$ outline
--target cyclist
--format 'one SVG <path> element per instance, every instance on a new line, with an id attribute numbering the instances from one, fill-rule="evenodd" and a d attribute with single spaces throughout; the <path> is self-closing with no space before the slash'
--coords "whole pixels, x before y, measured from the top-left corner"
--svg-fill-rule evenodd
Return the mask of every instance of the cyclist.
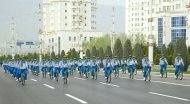
<path id="1" fill-rule="evenodd" d="M 179 55 L 175 58 L 175 73 L 174 78 L 176 78 L 176 76 L 179 70 L 183 72 L 184 70 L 184 66 L 183 57 L 182 59 L 181 54 L 177 54 Z"/>
<path id="2" fill-rule="evenodd" d="M 57 76 L 56 75 L 57 70 L 59 74 L 59 67 L 60 69 L 58 57 L 56 57 L 56 58 L 52 63 L 54 68 L 53 69 L 53 75 L 55 80 Z"/>
<path id="3" fill-rule="evenodd" d="M 96 60 L 96 57 L 94 55 L 92 60 L 90 60 L 91 73 L 92 79 L 94 75 L 95 77 L 95 72 L 96 74 L 98 70 L 97 69 L 98 65 L 96 64 L 98 64 Z"/>
<path id="4" fill-rule="evenodd" d="M 104 68 L 105 72 L 105 78 L 109 77 L 108 76 L 108 72 L 110 72 L 111 75 L 112 71 L 112 67 L 113 68 L 111 56 L 107 56 L 107 57 L 103 62 L 105 69 Z"/>
<path id="5" fill-rule="evenodd" d="M 128 72 L 129 77 L 130 75 L 130 71 L 132 68 L 132 73 L 134 73 L 134 60 L 133 60 L 131 55 L 129 55 L 129 59 L 127 59 Z"/>
<path id="6" fill-rule="evenodd" d="M 83 70 L 84 78 L 86 76 L 87 78 L 86 73 L 88 73 L 88 67 L 89 69 L 88 63 L 88 59 L 85 57 L 83 61 Z"/>
<path id="7" fill-rule="evenodd" d="M 119 67 L 120 63 L 118 59 L 117 60 L 117 56 L 116 55 L 112 61 L 113 69 L 113 70 L 116 74 L 115 77 L 119 77 Z"/>
<path id="8" fill-rule="evenodd" d="M 123 75 L 124 74 L 126 74 L 126 68 L 127 64 L 126 57 L 123 57 L 122 61 L 121 59 L 121 66 Z"/>
<path id="9" fill-rule="evenodd" d="M 27 80 L 27 64 L 24 60 L 20 60 L 18 63 L 17 68 L 17 80 L 16 81 L 20 80 L 18 81 L 20 81 L 21 77 L 21 75 L 23 72 L 25 77 L 24 80 Z"/>
<path id="10" fill-rule="evenodd" d="M 135 75 L 137 75 L 137 71 L 136 67 L 138 64 L 138 63 L 135 56 L 133 56 L 133 60 L 134 64 Z"/>
<path id="11" fill-rule="evenodd" d="M 60 67 L 62 71 L 62 78 L 65 79 L 65 74 L 65 72 L 67 76 L 66 77 L 68 77 L 69 69 L 69 63 L 66 57 L 67 56 L 64 56 L 62 61 L 60 61 Z"/>
<path id="12" fill-rule="evenodd" d="M 166 71 L 168 63 L 165 57 L 164 56 L 163 54 L 160 59 L 160 77 L 162 77 L 163 71 L 164 69 Z"/>
<path id="13" fill-rule="evenodd" d="M 83 67 L 83 60 L 80 58 L 77 63 L 78 66 L 78 70 L 79 74 L 80 74 L 80 72 L 82 77 Z"/>
<path id="14" fill-rule="evenodd" d="M 143 59 L 142 59 L 143 73 L 144 81 L 145 79 L 147 70 L 149 69 L 151 73 L 151 68 L 150 61 L 146 55 L 145 54 Z"/>

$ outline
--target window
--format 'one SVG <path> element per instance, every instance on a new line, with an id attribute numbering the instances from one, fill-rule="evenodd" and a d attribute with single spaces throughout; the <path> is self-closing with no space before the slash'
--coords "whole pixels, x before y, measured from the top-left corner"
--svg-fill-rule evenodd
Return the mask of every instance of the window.
<path id="1" fill-rule="evenodd" d="M 71 41 L 71 36 L 69 36 L 69 41 Z"/>
<path id="2" fill-rule="evenodd" d="M 76 41 L 76 37 L 74 37 L 74 41 Z"/>
<path id="3" fill-rule="evenodd" d="M 67 19 L 67 16 L 65 16 L 65 19 Z"/>
<path id="4" fill-rule="evenodd" d="M 52 44 L 54 42 L 54 38 L 52 38 Z"/>
<path id="5" fill-rule="evenodd" d="M 67 3 L 65 3 L 65 6 L 67 6 Z"/>
<path id="6" fill-rule="evenodd" d="M 67 26 L 67 23 L 65 23 L 65 26 Z"/>
<path id="7" fill-rule="evenodd" d="M 171 42 L 174 43 L 176 42 L 177 38 L 181 38 L 186 39 L 186 29 L 175 29 L 171 31 Z"/>
<path id="8" fill-rule="evenodd" d="M 90 37 L 90 42 L 93 38 L 94 37 Z"/>
<path id="9" fill-rule="evenodd" d="M 84 37 L 84 41 L 87 41 L 87 37 Z"/>
<path id="10" fill-rule="evenodd" d="M 186 26 L 186 17 L 172 17 L 172 27 Z"/>
<path id="11" fill-rule="evenodd" d="M 67 12 L 67 10 L 64 11 Z"/>

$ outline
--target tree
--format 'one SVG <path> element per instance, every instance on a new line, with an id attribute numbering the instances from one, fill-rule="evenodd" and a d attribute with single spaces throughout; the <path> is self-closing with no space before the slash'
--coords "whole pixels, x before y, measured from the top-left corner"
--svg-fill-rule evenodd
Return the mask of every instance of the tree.
<path id="1" fill-rule="evenodd" d="M 114 46 L 113 54 L 115 57 L 116 55 L 118 59 L 121 60 L 123 57 L 123 49 L 122 44 L 120 40 L 121 39 L 117 39 Z"/>
<path id="2" fill-rule="evenodd" d="M 168 63 L 169 65 L 173 65 L 173 60 L 174 56 L 173 58 L 174 52 L 174 46 L 171 42 L 167 47 L 168 57 Z"/>
<path id="3" fill-rule="evenodd" d="M 186 40 L 182 38 L 178 38 L 174 46 L 174 56 L 173 61 L 177 55 L 180 54 L 181 54 L 184 62 L 185 71 L 187 71 L 188 67 L 188 51 L 187 53 L 188 50 L 187 49 Z"/>
<path id="4" fill-rule="evenodd" d="M 107 46 L 105 54 L 107 57 L 107 55 L 111 57 L 112 57 L 112 53 L 111 48 L 110 46 Z"/>
<path id="5" fill-rule="evenodd" d="M 56 59 L 56 56 L 54 50 L 51 54 L 51 58 L 54 59 Z"/>
<path id="6" fill-rule="evenodd" d="M 86 51 L 86 57 L 90 57 L 91 55 L 90 50 L 88 48 Z"/>
<path id="7" fill-rule="evenodd" d="M 124 45 L 123 56 L 127 58 L 128 60 L 130 54 L 131 56 L 132 54 L 132 48 L 131 41 L 128 39 L 127 39 Z"/>
<path id="8" fill-rule="evenodd" d="M 63 49 L 61 52 L 61 57 L 64 57 L 65 55 L 65 51 Z"/>
<path id="9" fill-rule="evenodd" d="M 164 57 L 168 58 L 168 52 L 166 47 L 165 44 L 163 44 L 161 50 L 161 54 L 165 56 Z"/>
<path id="10" fill-rule="evenodd" d="M 105 56 L 104 53 L 104 51 L 102 47 L 100 47 L 99 52 L 99 56 L 101 60 L 103 60 Z"/>
<path id="11" fill-rule="evenodd" d="M 97 51 L 95 46 L 93 46 L 91 50 L 91 57 L 96 56 L 97 56 Z"/>
<path id="12" fill-rule="evenodd" d="M 74 47 L 71 51 L 71 59 L 77 59 L 78 55 L 77 57 L 77 53 Z"/>
<path id="13" fill-rule="evenodd" d="M 137 56 L 136 57 L 138 63 L 137 67 L 138 69 L 142 68 L 142 60 L 143 56 L 142 49 L 142 45 L 141 45 L 137 43 L 134 48 L 133 51 L 133 56 Z"/>

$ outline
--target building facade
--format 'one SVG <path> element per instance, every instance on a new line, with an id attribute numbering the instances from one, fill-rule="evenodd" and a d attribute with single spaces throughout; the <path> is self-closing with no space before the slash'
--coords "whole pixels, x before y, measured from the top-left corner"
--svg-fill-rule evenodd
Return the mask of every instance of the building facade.
<path id="1" fill-rule="evenodd" d="M 162 46 L 163 44 L 167 45 L 171 43 L 175 43 L 177 39 L 178 38 L 182 38 L 186 39 L 186 42 L 189 47 L 190 45 L 190 41 L 189 43 L 190 35 L 189 36 L 190 31 L 189 26 L 190 24 L 189 19 L 190 21 L 189 10 L 187 7 L 188 3 L 189 5 L 190 0 L 126 0 L 126 33 L 127 35 L 131 35 L 142 34 L 148 39 L 148 35 L 153 34 L 154 36 L 155 41 L 158 46 Z M 151 17 L 152 19 L 152 23 L 151 26 L 149 22 L 148 22 Z"/>
<path id="2" fill-rule="evenodd" d="M 99 37 L 102 36 L 102 32 L 96 30 L 96 18 L 97 4 L 97 0 L 43 0 L 42 5 L 42 33 L 40 36 L 40 40 L 41 40 L 43 44 L 42 43 L 43 52 L 53 52 L 53 51 L 57 54 L 64 50 L 67 52 L 74 47 L 77 51 L 82 50 L 82 49 L 81 45 L 83 41 L 89 41 L 95 37 Z"/>

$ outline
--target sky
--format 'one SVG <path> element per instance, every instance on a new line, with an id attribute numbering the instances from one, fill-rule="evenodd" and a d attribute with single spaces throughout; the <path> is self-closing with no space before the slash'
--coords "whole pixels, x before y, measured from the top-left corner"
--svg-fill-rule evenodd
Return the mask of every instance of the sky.
<path id="1" fill-rule="evenodd" d="M 11 39 L 10 22 L 12 16 L 14 16 L 16 23 L 16 36 L 21 39 L 32 40 L 37 40 L 38 38 L 38 32 L 39 26 L 37 10 L 38 12 L 38 6 L 41 0 L 0 0 L 0 47 L 5 46 L 6 41 L 10 40 Z M 125 0 L 96 0 L 98 1 L 97 20 L 97 29 L 104 32 L 105 33 L 109 33 L 109 32 L 111 29 L 110 25 L 111 23 L 111 17 L 112 6 L 114 5 L 116 9 L 116 32 L 119 33 L 123 33 L 124 31 L 124 13 L 125 7 L 124 9 Z"/>

